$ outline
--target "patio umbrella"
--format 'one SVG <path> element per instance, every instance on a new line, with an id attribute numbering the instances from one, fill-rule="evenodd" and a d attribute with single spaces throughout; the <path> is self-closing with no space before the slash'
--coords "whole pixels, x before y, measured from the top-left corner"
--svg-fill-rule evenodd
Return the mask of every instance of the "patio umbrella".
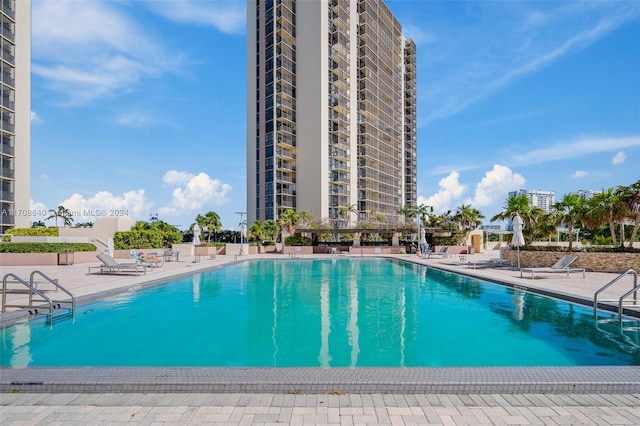
<path id="1" fill-rule="evenodd" d="M 193 245 L 196 246 L 200 244 L 200 227 L 196 223 L 193 227 Z"/>
<path id="2" fill-rule="evenodd" d="M 525 245 L 525 242 L 522 230 L 523 230 L 523 222 L 522 218 L 517 214 L 512 220 L 514 232 L 512 238 L 511 245 L 517 247 L 517 255 L 518 269 L 520 269 L 520 256 L 519 247 Z"/>
<path id="3" fill-rule="evenodd" d="M 423 251 L 427 243 L 426 238 L 426 233 L 424 228 L 421 228 L 420 231 L 420 241 L 419 239 L 420 250 Z"/>

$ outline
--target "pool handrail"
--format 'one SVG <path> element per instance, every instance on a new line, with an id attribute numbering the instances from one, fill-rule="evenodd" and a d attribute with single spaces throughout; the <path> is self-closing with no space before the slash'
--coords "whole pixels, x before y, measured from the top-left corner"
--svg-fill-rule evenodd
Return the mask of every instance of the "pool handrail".
<path id="1" fill-rule="evenodd" d="M 33 270 L 30 275 L 30 285 L 37 289 L 37 284 L 34 280 L 35 274 L 40 275 L 56 287 L 56 291 L 59 289 L 68 295 L 71 299 L 71 306 L 72 316 L 75 312 L 76 304 L 76 297 L 69 291 L 61 285 L 59 283 L 57 279 L 53 279 L 48 276 L 42 272 L 38 270 Z M 53 302 L 64 303 L 68 303 L 70 302 L 53 300 Z"/>
<path id="2" fill-rule="evenodd" d="M 29 308 L 33 308 L 33 294 L 36 294 L 43 298 L 44 301 L 48 304 L 49 314 L 49 322 L 52 323 L 53 313 L 53 300 L 27 282 L 22 279 L 13 273 L 6 273 L 3 278 L 2 305 L 2 313 L 6 313 L 6 307 Z M 7 281 L 9 277 L 13 278 L 18 282 L 30 289 L 29 298 L 29 305 L 10 305 L 6 303 L 6 299 Z"/>
<path id="3" fill-rule="evenodd" d="M 630 294 L 634 293 L 634 300 L 633 298 L 634 307 L 638 302 L 637 292 L 640 288 L 640 285 L 638 285 L 638 274 L 634 269 L 629 269 L 618 276 L 605 285 L 595 292 L 594 297 L 593 310 L 594 308 L 594 318 L 597 318 L 598 302 L 599 304 L 598 298 L 599 294 L 621 279 L 627 275 L 632 274 L 634 275 L 633 288 L 617 299 L 601 299 L 600 302 L 618 302 L 619 321 L 622 322 L 622 316 L 624 299 L 626 299 Z"/>

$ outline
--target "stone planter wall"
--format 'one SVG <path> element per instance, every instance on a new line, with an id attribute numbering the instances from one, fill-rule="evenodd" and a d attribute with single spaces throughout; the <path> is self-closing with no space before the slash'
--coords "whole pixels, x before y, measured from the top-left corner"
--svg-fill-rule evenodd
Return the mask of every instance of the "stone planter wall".
<path id="1" fill-rule="evenodd" d="M 570 267 L 583 268 L 587 271 L 598 272 L 621 273 L 629 269 L 640 272 L 640 253 L 609 253 L 587 252 L 572 252 L 534 251 L 520 251 L 520 263 L 521 267 L 548 267 L 554 264 L 564 255 L 577 255 L 578 257 L 571 265 Z M 511 249 L 504 251 L 504 257 L 511 260 L 515 266 L 517 263 L 517 250 Z"/>
<path id="2" fill-rule="evenodd" d="M 58 253 L 2 253 L 0 256 L 0 266 L 33 266 L 58 265 Z M 73 263 L 83 263 L 98 262 L 96 256 L 97 252 L 74 252 Z"/>

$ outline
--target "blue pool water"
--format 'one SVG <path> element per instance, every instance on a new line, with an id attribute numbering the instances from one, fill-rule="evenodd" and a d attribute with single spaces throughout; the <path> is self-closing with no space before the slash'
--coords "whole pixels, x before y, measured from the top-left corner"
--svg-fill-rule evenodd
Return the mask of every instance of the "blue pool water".
<path id="1" fill-rule="evenodd" d="M 57 318 L 51 329 L 42 321 L 25 322 L 2 330 L 1 366 L 330 366 L 527 366 L 640 365 L 639 332 L 620 334 L 615 322 L 596 325 L 590 308 L 528 294 L 497 285 L 404 262 L 381 259 L 328 259 L 324 260 L 265 260 L 246 262 L 79 307 L 74 320 Z"/>

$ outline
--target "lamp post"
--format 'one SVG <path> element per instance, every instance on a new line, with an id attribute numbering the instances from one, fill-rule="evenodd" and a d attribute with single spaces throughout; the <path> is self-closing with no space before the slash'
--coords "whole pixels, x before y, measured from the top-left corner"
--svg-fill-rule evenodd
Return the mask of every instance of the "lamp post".
<path id="1" fill-rule="evenodd" d="M 243 216 L 247 213 L 245 212 L 235 212 L 235 213 L 240 215 L 240 226 L 241 240 L 241 244 L 240 255 L 244 255 L 244 228 L 245 224 L 243 220 Z"/>

